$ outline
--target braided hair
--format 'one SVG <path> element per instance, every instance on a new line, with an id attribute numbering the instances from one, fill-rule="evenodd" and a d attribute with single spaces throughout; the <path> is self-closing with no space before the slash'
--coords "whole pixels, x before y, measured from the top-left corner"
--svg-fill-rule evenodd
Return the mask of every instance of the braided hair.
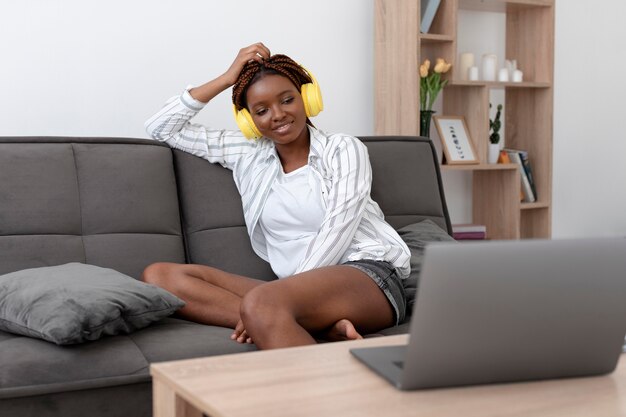
<path id="1" fill-rule="evenodd" d="M 246 96 L 248 88 L 257 81 L 267 75 L 280 75 L 289 79 L 296 87 L 300 92 L 302 84 L 313 83 L 311 76 L 301 66 L 286 55 L 276 54 L 261 62 L 251 61 L 245 64 L 239 75 L 237 80 L 233 86 L 232 100 L 237 109 L 240 110 L 247 107 L 247 101 Z M 311 124 L 308 118 L 307 123 Z"/>

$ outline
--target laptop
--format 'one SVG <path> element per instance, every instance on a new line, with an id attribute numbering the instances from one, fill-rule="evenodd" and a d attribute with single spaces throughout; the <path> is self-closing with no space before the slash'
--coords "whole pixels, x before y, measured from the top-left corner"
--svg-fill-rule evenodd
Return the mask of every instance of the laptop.
<path id="1" fill-rule="evenodd" d="M 583 239 L 494 241 L 468 243 L 433 243 L 426 246 L 417 298 L 411 320 L 408 345 L 351 349 L 350 353 L 401 390 L 408 390 L 525 381 L 607 374 L 614 370 L 620 356 L 626 332 L 626 238 L 587 238 Z"/>

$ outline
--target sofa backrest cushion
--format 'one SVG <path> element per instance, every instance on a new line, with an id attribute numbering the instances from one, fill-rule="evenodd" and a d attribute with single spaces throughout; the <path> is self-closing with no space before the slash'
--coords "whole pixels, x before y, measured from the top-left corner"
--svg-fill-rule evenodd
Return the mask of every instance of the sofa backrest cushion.
<path id="1" fill-rule="evenodd" d="M 98 138 L 0 137 L 0 274 L 28 268 L 80 262 L 111 268 L 137 278 L 149 263 L 161 261 L 199 263 L 213 266 L 234 273 L 266 280 L 276 278 L 268 264 L 254 254 L 245 228 L 241 201 L 229 170 L 180 151 L 172 151 L 165 145 L 149 140 L 113 138 Z M 451 229 L 434 148 L 430 140 L 410 137 L 362 137 L 368 149 L 373 170 L 372 197 L 380 206 L 390 224 L 397 228 L 429 218 L 450 233 Z"/>
<path id="2" fill-rule="evenodd" d="M 254 254 L 246 230 L 240 198 L 229 170 L 180 151 L 174 151 L 175 165 L 187 252 L 189 262 L 210 265 L 234 273 L 265 280 L 276 279 L 267 263 Z M 361 137 L 368 148 L 373 172 L 372 198 L 378 203 L 385 214 L 388 222 L 397 229 L 429 218 L 451 234 L 451 229 L 436 155 L 431 140 L 412 137 Z"/>
<path id="3" fill-rule="evenodd" d="M 452 235 L 452 232 L 435 148 L 430 139 L 417 137 L 395 136 L 360 137 L 368 148 L 373 174 L 373 179 L 371 195 L 373 200 L 377 202 L 385 215 L 386 219 L 396 230 L 410 224 L 429 219 Z"/>
<path id="4" fill-rule="evenodd" d="M 0 274 L 27 268 L 55 265 L 71 262 L 81 262 L 115 269 L 137 279 L 147 264 L 158 261 L 184 262 L 185 259 L 171 149 L 153 141 L 129 139 L 83 138 L 18 137 L 14 138 L 0 138 Z"/>
<path id="5" fill-rule="evenodd" d="M 208 265 L 233 273 L 263 280 L 271 280 L 276 278 L 269 265 L 255 254 L 252 248 L 245 224 L 241 199 L 233 179 L 231 171 L 219 165 L 210 163 L 205 160 L 178 150 L 174 150 L 176 173 L 181 203 L 182 219 L 188 262 L 192 263 Z"/>

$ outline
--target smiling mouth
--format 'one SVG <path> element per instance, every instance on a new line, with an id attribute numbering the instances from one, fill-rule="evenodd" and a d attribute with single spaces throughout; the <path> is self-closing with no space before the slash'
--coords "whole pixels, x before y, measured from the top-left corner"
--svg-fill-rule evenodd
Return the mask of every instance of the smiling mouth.
<path id="1" fill-rule="evenodd" d="M 287 131 L 291 126 L 293 123 L 294 122 L 290 122 L 281 125 L 276 128 L 272 129 L 276 132 L 279 133 L 283 133 Z"/>

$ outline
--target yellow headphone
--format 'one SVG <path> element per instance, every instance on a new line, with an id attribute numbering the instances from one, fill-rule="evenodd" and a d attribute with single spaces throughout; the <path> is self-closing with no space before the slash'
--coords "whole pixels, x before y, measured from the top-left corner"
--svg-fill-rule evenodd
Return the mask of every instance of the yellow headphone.
<path id="1" fill-rule="evenodd" d="M 301 89 L 301 93 L 307 117 L 313 117 L 319 114 L 323 109 L 323 102 L 320 87 L 314 75 L 303 67 L 303 68 L 312 79 L 311 83 L 302 84 Z M 234 117 L 239 128 L 247 139 L 259 139 L 262 135 L 254 123 L 252 117 L 246 107 L 238 111 L 236 107 L 233 103 Z"/>

